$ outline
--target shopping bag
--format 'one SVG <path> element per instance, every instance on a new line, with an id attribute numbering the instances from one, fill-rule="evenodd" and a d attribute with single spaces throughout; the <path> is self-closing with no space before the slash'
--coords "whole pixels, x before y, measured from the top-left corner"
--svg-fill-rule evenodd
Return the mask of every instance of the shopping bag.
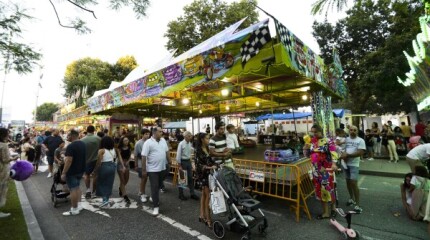
<path id="1" fill-rule="evenodd" d="M 213 214 L 217 214 L 222 213 L 227 211 L 225 200 L 222 191 L 212 191 L 211 194 L 210 201 L 211 207 Z"/>
<path id="2" fill-rule="evenodd" d="M 179 170 L 178 177 L 178 187 L 182 188 L 186 188 L 188 186 L 188 182 L 187 171 L 185 170 Z"/>

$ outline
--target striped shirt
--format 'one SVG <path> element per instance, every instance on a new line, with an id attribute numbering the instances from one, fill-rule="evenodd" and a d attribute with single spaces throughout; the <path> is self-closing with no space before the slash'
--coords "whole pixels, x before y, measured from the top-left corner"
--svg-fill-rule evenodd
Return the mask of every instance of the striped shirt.
<path id="1" fill-rule="evenodd" d="M 217 135 L 215 135 L 210 139 L 209 144 L 209 149 L 215 149 L 215 152 L 220 153 L 222 153 L 227 146 L 227 142 L 225 134 L 221 137 Z M 212 157 L 214 161 L 219 160 L 223 160 L 223 157 L 216 157 L 214 156 Z M 225 161 L 226 161 L 230 159 L 226 159 Z"/>

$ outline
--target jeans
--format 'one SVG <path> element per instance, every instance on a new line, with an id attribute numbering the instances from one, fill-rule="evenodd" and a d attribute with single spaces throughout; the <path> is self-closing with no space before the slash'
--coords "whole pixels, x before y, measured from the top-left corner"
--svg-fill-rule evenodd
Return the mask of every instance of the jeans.
<path id="1" fill-rule="evenodd" d="M 159 197 L 160 187 L 163 181 L 163 172 L 149 172 L 147 173 L 149 178 L 151 189 L 151 197 L 153 202 L 153 206 L 155 207 L 159 207 Z"/>
<path id="2" fill-rule="evenodd" d="M 163 170 L 161 173 L 162 180 L 159 187 L 161 188 L 159 189 L 165 189 L 165 187 L 164 182 L 168 175 L 169 175 L 170 171 L 170 165 L 168 164 L 166 164 L 166 170 Z"/>
<path id="3" fill-rule="evenodd" d="M 189 160 L 187 161 L 181 161 L 181 164 L 182 170 L 187 171 L 187 174 L 188 186 L 190 190 L 190 195 L 194 195 L 195 194 L 194 191 L 193 174 L 191 161 Z M 183 188 L 181 187 L 179 187 L 179 194 L 182 195 L 183 195 Z"/>

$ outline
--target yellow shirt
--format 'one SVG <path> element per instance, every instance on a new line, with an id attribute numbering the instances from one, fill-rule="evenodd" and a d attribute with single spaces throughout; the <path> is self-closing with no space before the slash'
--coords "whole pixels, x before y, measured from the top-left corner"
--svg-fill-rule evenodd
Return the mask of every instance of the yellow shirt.
<path id="1" fill-rule="evenodd" d="M 410 137 L 411 135 L 411 130 L 410 126 L 405 125 L 401 125 L 400 128 L 404 137 Z"/>

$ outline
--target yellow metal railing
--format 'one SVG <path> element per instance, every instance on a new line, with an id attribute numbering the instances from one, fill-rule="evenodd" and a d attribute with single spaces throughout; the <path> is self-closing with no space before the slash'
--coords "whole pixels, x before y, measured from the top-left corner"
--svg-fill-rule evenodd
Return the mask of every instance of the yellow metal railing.
<path id="1" fill-rule="evenodd" d="M 304 159 L 292 164 L 286 164 L 240 159 L 233 159 L 236 171 L 242 180 L 245 187 L 250 186 L 254 188 L 253 192 L 260 194 L 283 199 L 293 203 L 291 210 L 295 211 L 297 223 L 300 219 L 300 211 L 302 208 L 310 220 L 311 216 L 306 202 L 307 198 L 314 193 L 314 189 L 310 175 L 312 168 L 311 163 L 309 159 Z"/>

